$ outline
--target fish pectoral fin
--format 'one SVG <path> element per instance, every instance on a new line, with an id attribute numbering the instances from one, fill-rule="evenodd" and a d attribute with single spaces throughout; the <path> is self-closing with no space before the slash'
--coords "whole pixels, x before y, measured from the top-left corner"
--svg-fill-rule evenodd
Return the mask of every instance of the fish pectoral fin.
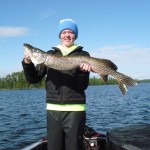
<path id="1" fill-rule="evenodd" d="M 105 82 L 107 83 L 108 79 L 108 75 L 106 75 L 100 74 L 101 79 Z"/>
<path id="2" fill-rule="evenodd" d="M 44 69 L 44 64 L 45 63 L 36 65 L 36 69 L 38 72 L 38 74 L 39 76 L 43 74 L 42 73 Z"/>

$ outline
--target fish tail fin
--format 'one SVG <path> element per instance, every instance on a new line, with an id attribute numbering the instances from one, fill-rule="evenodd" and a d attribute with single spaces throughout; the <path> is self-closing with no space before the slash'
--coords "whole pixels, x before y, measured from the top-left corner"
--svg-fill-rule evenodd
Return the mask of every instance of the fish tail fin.
<path id="1" fill-rule="evenodd" d="M 135 82 L 137 81 L 128 76 L 122 74 L 118 79 L 117 77 L 117 81 L 119 85 L 119 87 L 123 95 L 125 95 L 128 90 L 128 87 L 134 86 L 138 84 L 139 83 Z"/>
<path id="2" fill-rule="evenodd" d="M 118 80 L 117 81 L 119 85 L 119 87 L 123 95 L 125 95 L 128 90 L 128 86 L 127 88 L 126 84 L 124 84 Z"/>

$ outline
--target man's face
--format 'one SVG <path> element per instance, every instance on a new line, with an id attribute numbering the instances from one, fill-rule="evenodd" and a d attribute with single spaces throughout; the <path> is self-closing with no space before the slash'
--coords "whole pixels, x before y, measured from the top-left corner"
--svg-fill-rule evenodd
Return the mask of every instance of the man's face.
<path id="1" fill-rule="evenodd" d="M 75 40 L 75 35 L 73 31 L 68 29 L 64 30 L 63 30 L 60 35 L 60 37 L 61 41 L 64 46 L 69 47 L 73 45 Z"/>

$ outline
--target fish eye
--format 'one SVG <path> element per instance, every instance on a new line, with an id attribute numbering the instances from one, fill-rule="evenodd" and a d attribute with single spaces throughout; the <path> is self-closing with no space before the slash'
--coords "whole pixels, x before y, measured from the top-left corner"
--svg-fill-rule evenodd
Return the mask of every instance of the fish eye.
<path id="1" fill-rule="evenodd" d="M 36 52 L 36 50 L 34 49 L 31 50 L 34 52 Z"/>

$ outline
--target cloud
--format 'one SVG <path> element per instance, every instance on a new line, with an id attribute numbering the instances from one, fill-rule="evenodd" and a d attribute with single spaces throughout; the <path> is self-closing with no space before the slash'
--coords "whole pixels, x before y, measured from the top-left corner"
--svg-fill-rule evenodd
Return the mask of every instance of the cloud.
<path id="1" fill-rule="evenodd" d="M 93 55 L 98 57 L 99 56 L 101 58 L 105 58 L 109 59 L 122 63 L 129 63 L 133 62 L 137 64 L 139 63 L 141 64 L 150 63 L 150 48 L 145 48 L 139 47 L 132 45 L 117 45 L 113 46 L 108 46 L 102 47 L 97 50 L 93 51 Z"/>
<path id="2" fill-rule="evenodd" d="M 0 26 L 0 37 L 12 37 L 23 36 L 27 35 L 28 31 L 28 29 L 24 27 L 18 27 L 4 26 Z"/>
<path id="3" fill-rule="evenodd" d="M 145 48 L 133 45 L 107 45 L 109 46 L 100 47 L 99 49 L 91 51 L 91 55 L 98 58 L 104 58 L 112 60 L 118 67 L 120 69 L 117 69 L 123 73 L 126 73 L 136 78 L 141 79 L 149 78 L 150 76 L 149 63 L 150 65 L 150 48 Z"/>
<path id="4" fill-rule="evenodd" d="M 52 17 L 54 14 L 54 12 L 50 10 L 48 11 L 40 12 L 38 16 L 39 16 L 41 20 L 47 19 Z"/>
<path id="5" fill-rule="evenodd" d="M 121 50 L 130 49 L 134 47 L 133 45 L 109 45 L 105 46 L 99 49 L 106 50 L 108 51 L 109 50 L 119 50 L 120 51 Z"/>

